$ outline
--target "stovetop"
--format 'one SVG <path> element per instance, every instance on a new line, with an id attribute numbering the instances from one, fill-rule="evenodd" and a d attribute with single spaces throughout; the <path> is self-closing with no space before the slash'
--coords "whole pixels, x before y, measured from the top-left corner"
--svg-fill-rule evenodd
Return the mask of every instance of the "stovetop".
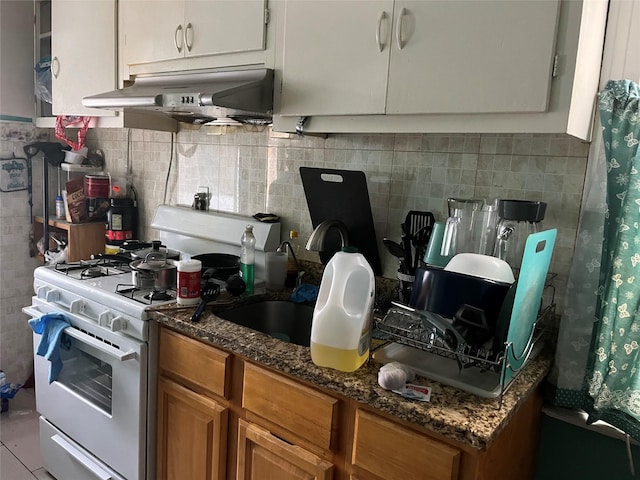
<path id="1" fill-rule="evenodd" d="M 52 267 L 56 272 L 78 280 L 85 280 L 131 272 L 132 270 L 129 264 L 132 260 L 126 257 L 118 255 L 114 255 L 90 260 L 82 260 L 77 262 L 56 264 Z"/>

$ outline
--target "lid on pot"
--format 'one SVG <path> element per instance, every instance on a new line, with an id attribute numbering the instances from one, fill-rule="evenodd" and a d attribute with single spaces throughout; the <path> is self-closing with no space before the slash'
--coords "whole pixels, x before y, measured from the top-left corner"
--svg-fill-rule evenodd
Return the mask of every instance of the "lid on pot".
<path id="1" fill-rule="evenodd" d="M 172 260 L 168 260 L 165 255 L 160 252 L 151 252 L 143 259 L 135 260 L 129 264 L 133 269 L 151 271 L 155 272 L 166 269 L 177 269 L 177 263 Z"/>
<path id="2" fill-rule="evenodd" d="M 123 248 L 131 253 L 132 258 L 137 259 L 145 259 L 149 253 L 158 252 L 162 253 L 168 259 L 180 260 L 180 252 L 176 250 L 170 249 L 164 246 L 162 246 L 160 241 L 155 240 L 151 242 L 137 242 L 139 241 L 126 242 L 123 246 Z"/>

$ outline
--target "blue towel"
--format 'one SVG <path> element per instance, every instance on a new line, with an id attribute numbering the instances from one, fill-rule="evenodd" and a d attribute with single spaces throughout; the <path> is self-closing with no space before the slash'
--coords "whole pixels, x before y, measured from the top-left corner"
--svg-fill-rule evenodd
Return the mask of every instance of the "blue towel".
<path id="1" fill-rule="evenodd" d="M 319 287 L 315 285 L 307 284 L 302 284 L 292 291 L 291 299 L 293 303 L 302 303 L 307 302 L 312 303 L 316 301 L 319 291 Z"/>
<path id="2" fill-rule="evenodd" d="M 53 313 L 29 320 L 28 323 L 34 332 L 42 335 L 41 340 L 36 352 L 39 355 L 50 361 L 49 380 L 49 384 L 56 380 L 63 366 L 60 354 L 60 348 L 70 349 L 71 344 L 70 337 L 62 335 L 64 329 L 71 325 L 64 315 L 57 313 Z"/>

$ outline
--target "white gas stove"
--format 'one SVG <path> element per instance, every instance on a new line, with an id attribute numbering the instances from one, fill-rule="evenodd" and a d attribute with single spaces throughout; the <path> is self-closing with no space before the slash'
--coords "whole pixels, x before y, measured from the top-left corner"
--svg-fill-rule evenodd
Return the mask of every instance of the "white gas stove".
<path id="1" fill-rule="evenodd" d="M 157 339 L 157 325 L 149 320 L 149 308 L 175 301 L 175 291 L 135 288 L 128 260 L 108 257 L 71 264 L 38 267 L 34 273 L 34 295 L 32 305 L 22 310 L 36 320 L 47 314 L 60 314 L 71 324 L 62 333 L 69 340 L 70 350 L 60 350 L 63 367 L 58 377 L 49 382 L 50 362 L 35 353 L 43 336 L 34 332 L 34 355 L 37 409 L 40 414 L 40 441 L 44 467 L 57 478 L 111 478 L 117 480 L 150 480 L 155 478 L 155 418 Z M 247 224 L 253 225 L 256 238 L 256 278 L 259 286 L 265 270 L 265 252 L 276 250 L 280 241 L 280 223 L 265 224 L 252 218 L 162 205 L 158 208 L 151 226 L 158 231 L 160 241 L 168 247 L 181 252 L 181 258 L 207 253 L 240 254 L 240 239 Z"/>

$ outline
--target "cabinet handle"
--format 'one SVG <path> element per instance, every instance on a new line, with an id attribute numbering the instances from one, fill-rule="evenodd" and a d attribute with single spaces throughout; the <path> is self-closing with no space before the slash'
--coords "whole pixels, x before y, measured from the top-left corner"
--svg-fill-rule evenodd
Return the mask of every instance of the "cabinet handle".
<path id="1" fill-rule="evenodd" d="M 190 52 L 193 46 L 193 28 L 191 23 L 189 22 L 186 27 L 184 35 L 186 49 Z"/>
<path id="2" fill-rule="evenodd" d="M 397 45 L 399 50 L 403 50 L 404 44 L 402 40 L 402 32 L 403 18 L 406 13 L 406 8 L 403 7 L 400 11 L 397 22 L 396 27 L 396 37 Z"/>
<path id="3" fill-rule="evenodd" d="M 387 15 L 385 11 L 382 11 L 379 16 L 377 23 L 376 33 L 375 38 L 376 38 L 376 42 L 379 52 L 382 52 L 384 49 L 384 45 L 381 41 L 381 28 L 383 20 L 386 19 Z"/>
<path id="4" fill-rule="evenodd" d="M 174 44 L 176 49 L 178 53 L 181 53 L 183 46 L 178 44 L 178 38 L 183 36 L 181 34 L 183 29 L 182 25 L 178 25 L 175 31 L 174 36 Z"/>
<path id="5" fill-rule="evenodd" d="M 57 56 L 54 56 L 52 61 L 51 68 L 52 73 L 54 77 L 54 78 L 58 78 L 60 67 L 60 65 L 59 60 Z"/>

